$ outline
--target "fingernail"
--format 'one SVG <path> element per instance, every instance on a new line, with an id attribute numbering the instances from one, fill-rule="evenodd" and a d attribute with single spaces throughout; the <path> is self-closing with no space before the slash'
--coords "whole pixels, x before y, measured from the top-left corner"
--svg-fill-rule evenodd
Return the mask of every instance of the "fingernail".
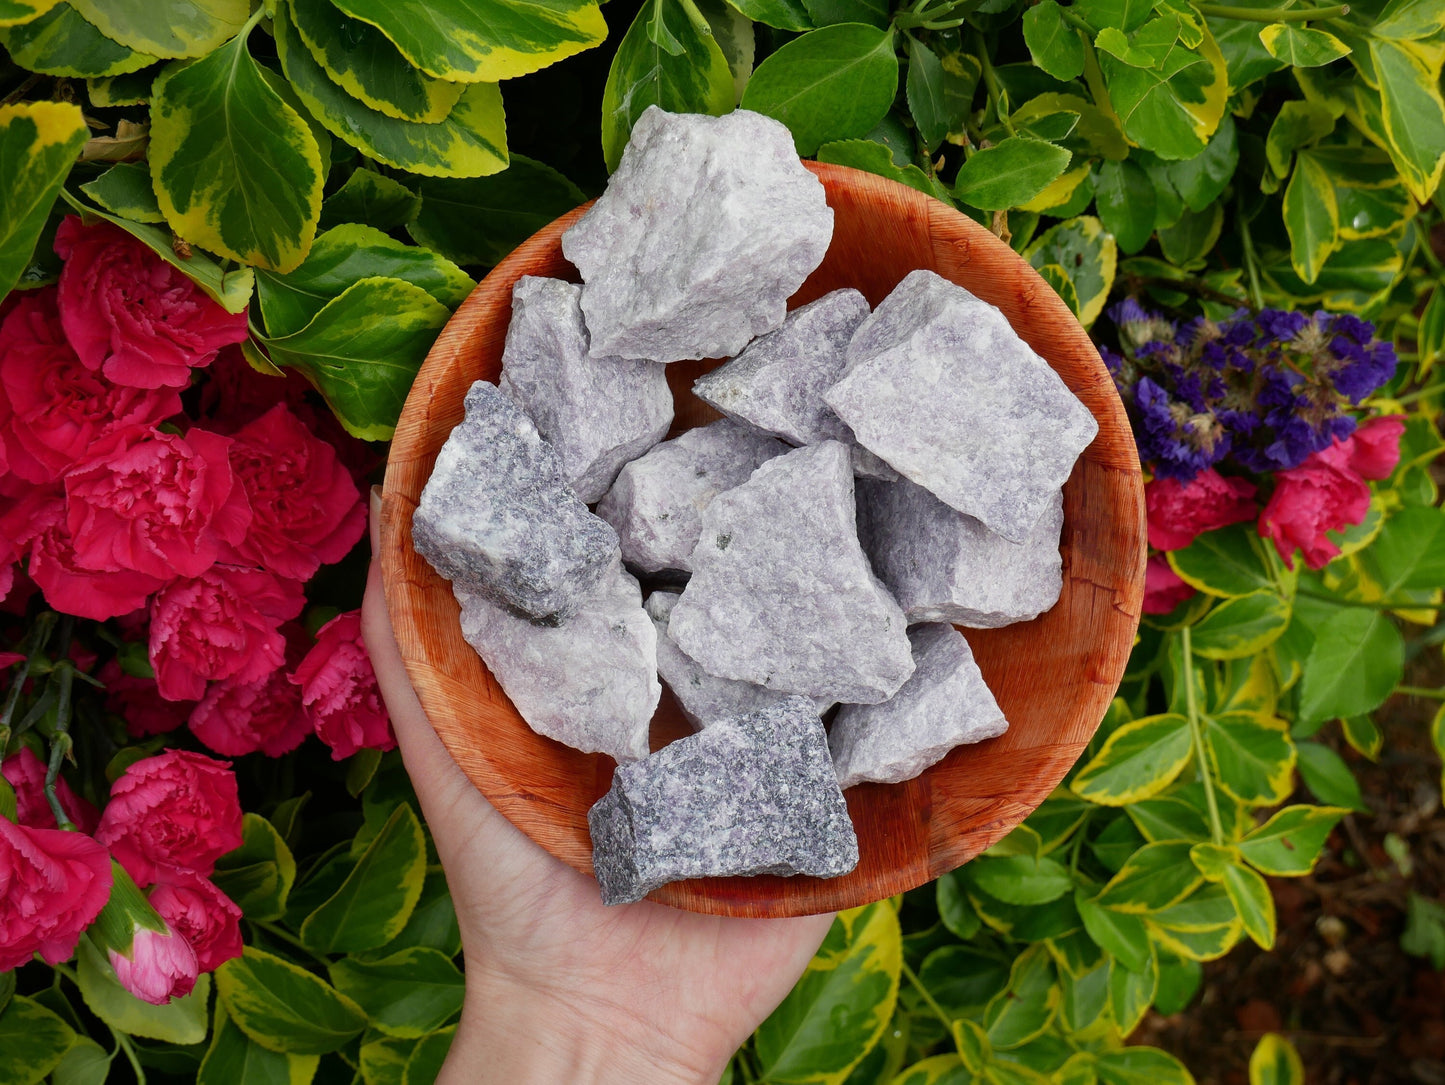
<path id="1" fill-rule="evenodd" d="M 369 500 L 369 535 L 373 559 L 378 555 L 380 547 L 380 522 L 382 507 L 382 490 L 380 486 L 371 486 Z"/>

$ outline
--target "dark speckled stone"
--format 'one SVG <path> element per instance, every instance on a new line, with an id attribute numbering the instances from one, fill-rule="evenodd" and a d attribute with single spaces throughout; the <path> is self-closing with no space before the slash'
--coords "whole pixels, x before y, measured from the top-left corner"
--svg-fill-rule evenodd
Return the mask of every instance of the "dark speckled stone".
<path id="1" fill-rule="evenodd" d="M 611 790 L 589 810 L 594 866 L 604 904 L 631 903 L 669 882 L 700 877 L 770 874 L 836 877 L 853 870 L 859 859 L 857 840 L 829 754 L 826 735 L 811 701 L 795 697 L 752 713 L 713 724 L 615 772 Z"/>

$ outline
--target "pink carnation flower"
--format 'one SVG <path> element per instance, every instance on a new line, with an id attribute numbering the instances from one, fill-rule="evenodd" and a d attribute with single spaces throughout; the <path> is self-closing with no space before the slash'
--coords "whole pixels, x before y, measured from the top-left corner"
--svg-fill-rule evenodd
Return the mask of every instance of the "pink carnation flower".
<path id="1" fill-rule="evenodd" d="M 240 927 L 241 909 L 210 880 L 192 871 L 170 869 L 159 871 L 159 880 L 148 896 L 149 902 L 172 929 L 189 943 L 194 952 L 199 972 L 210 972 L 229 960 L 242 955 L 243 943 Z"/>
<path id="2" fill-rule="evenodd" d="M 148 650 L 162 697 L 173 700 L 200 700 L 208 682 L 234 678 L 242 682 L 256 682 L 284 663 L 285 639 L 278 626 L 300 614 L 305 602 L 299 582 L 280 579 L 266 571 L 218 563 L 198 577 L 174 581 L 152 600 Z"/>
<path id="3" fill-rule="evenodd" d="M 169 927 L 162 933 L 143 926 L 136 929 L 129 953 L 122 953 L 114 949 L 109 949 L 109 960 L 122 987 L 139 999 L 154 1005 L 162 1005 L 192 992 L 199 973 L 197 955 L 187 940 Z"/>
<path id="4" fill-rule="evenodd" d="M 1200 473 L 1187 484 L 1171 478 L 1155 478 L 1145 488 L 1149 544 L 1158 550 L 1168 551 L 1186 548 L 1200 534 L 1236 523 L 1255 519 L 1256 509 L 1253 499 L 1256 489 L 1254 483 L 1238 478 L 1226 478 L 1211 468 Z"/>
<path id="5" fill-rule="evenodd" d="M 82 362 L 118 384 L 142 388 L 185 387 L 193 369 L 208 366 L 222 345 L 242 342 L 248 334 L 246 313 L 232 314 L 213 301 L 180 271 L 122 229 L 103 221 L 86 227 L 77 216 L 67 216 L 56 231 L 55 250 L 65 261 L 59 281 L 59 312 L 66 335 Z"/>
<path id="6" fill-rule="evenodd" d="M 0 972 L 9 971 L 29 962 L 37 952 L 50 964 L 59 964 L 73 955 L 82 932 L 94 920 L 109 899 L 112 882 L 110 855 L 94 839 L 81 833 L 23 827 L 0 816 Z"/>
<path id="7" fill-rule="evenodd" d="M 1375 417 L 1361 424 L 1351 436 L 1342 441 L 1338 440 L 1320 454 L 1323 459 L 1337 467 L 1350 470 L 1364 479 L 1383 480 L 1392 474 L 1400 459 L 1400 441 L 1405 429 L 1404 415 Z"/>
<path id="8" fill-rule="evenodd" d="M 26 293 L 0 326 L 0 436 L 11 471 L 30 482 L 43 483 L 55 479 L 74 462 L 88 455 L 93 444 L 116 430 L 135 426 L 149 427 L 182 410 L 179 394 L 171 389 L 145 390 L 115 385 L 84 366 L 66 340 L 60 324 L 54 288 Z"/>
<path id="9" fill-rule="evenodd" d="M 1145 589 L 1142 608 L 1144 614 L 1166 615 L 1195 594 L 1195 589 L 1183 581 L 1175 572 L 1163 555 L 1157 554 L 1149 556 L 1146 565 Z"/>
<path id="10" fill-rule="evenodd" d="M 26 746 L 22 746 L 0 765 L 0 772 L 16 793 L 18 824 L 33 828 L 56 829 L 58 825 L 54 814 L 44 794 L 46 766 L 37 755 Z M 56 794 L 62 808 L 71 821 L 85 834 L 94 833 L 99 817 L 99 812 L 94 805 L 77 795 L 62 776 L 57 778 Z"/>
<path id="11" fill-rule="evenodd" d="M 253 514 L 249 530 L 236 549 L 239 556 L 292 579 L 308 580 L 322 564 L 338 562 L 360 538 L 365 528 L 365 513 L 358 488 L 332 446 L 316 438 L 284 404 L 280 404 L 234 433 L 230 456 L 235 476 L 246 494 Z"/>
<path id="12" fill-rule="evenodd" d="M 73 538 L 77 563 L 83 567 L 108 572 L 135 571 L 159 578 L 198 576 L 218 559 L 224 545 L 238 543 L 244 536 L 252 516 L 243 491 L 235 485 L 228 455 L 231 439 L 194 428 L 185 437 L 156 431 L 133 429 L 109 437 L 83 462 L 66 473 L 67 525 Z"/>
<path id="13" fill-rule="evenodd" d="M 1368 485 L 1352 468 L 1340 462 L 1349 452 L 1338 443 L 1332 448 L 1313 454 L 1297 467 L 1276 473 L 1276 487 L 1258 522 L 1259 535 L 1272 541 L 1287 566 L 1292 569 L 1295 551 L 1302 551 L 1308 568 L 1321 569 L 1339 555 L 1341 549 L 1326 536 L 1326 531 L 1338 531 L 1363 521 L 1369 509 L 1371 495 Z"/>
<path id="14" fill-rule="evenodd" d="M 144 738 L 173 731 L 184 724 L 194 702 L 165 700 L 161 695 L 155 679 L 137 677 L 124 673 L 116 660 L 110 660 L 102 667 L 97 677 L 106 687 L 106 709 L 124 720 L 127 733 L 133 738 Z"/>
<path id="15" fill-rule="evenodd" d="M 212 684 L 189 718 L 191 732 L 209 748 L 224 756 L 241 756 L 259 751 L 271 757 L 278 757 L 296 748 L 313 730 L 311 719 L 302 707 L 301 694 L 282 667 L 256 682 L 241 682 L 233 678 Z"/>
<path id="16" fill-rule="evenodd" d="M 396 747 L 396 740 L 383 704 L 373 668 L 361 637 L 360 610 L 340 614 L 317 633 L 317 641 L 290 680 L 301 687 L 303 703 L 311 717 L 318 737 L 332 749 L 333 759 L 340 760 L 351 756 L 361 748 L 388 750 Z"/>
<path id="17" fill-rule="evenodd" d="M 235 777 L 228 763 L 187 751 L 173 750 L 133 763 L 115 783 L 95 834 L 140 886 L 152 884 L 163 867 L 178 867 L 209 877 L 218 858 L 242 844 L 242 816 Z"/>

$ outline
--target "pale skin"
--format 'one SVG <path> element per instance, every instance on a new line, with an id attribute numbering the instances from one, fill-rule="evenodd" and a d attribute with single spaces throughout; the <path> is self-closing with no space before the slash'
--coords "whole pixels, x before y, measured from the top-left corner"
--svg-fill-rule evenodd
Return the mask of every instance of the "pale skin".
<path id="1" fill-rule="evenodd" d="M 458 916 L 466 965 L 466 998 L 454 1042 L 439 1079 L 442 1085 L 497 1082 L 507 1085 L 601 1085 L 716 1085 L 734 1051 L 790 990 L 829 929 L 832 914 L 780 920 L 745 920 L 700 915 L 649 902 L 610 907 L 601 904 L 596 883 L 543 851 L 489 804 L 460 770 L 437 738 L 408 680 L 386 610 L 378 562 L 372 559 L 363 608 L 363 635 L 413 784 L 444 867 Z M 378 551 L 380 501 L 372 491 L 372 554 Z"/>

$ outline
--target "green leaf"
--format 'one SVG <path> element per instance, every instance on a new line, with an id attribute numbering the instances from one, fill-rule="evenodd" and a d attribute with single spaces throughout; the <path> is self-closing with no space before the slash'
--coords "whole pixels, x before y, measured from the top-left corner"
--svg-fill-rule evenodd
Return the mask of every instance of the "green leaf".
<path id="1" fill-rule="evenodd" d="M 462 94 L 466 84 L 433 79 L 412 65 L 381 30 L 369 23 L 343 14 L 328 0 L 291 0 L 291 13 L 296 31 L 319 65 L 344 91 L 387 116 L 424 123 L 443 121 Z"/>
<path id="2" fill-rule="evenodd" d="M 189 0 L 183 5 L 157 4 L 150 0 L 69 0 L 77 12 L 109 39 L 138 52 L 166 58 L 198 57 L 217 49 L 240 33 L 250 14 L 249 0 Z"/>
<path id="3" fill-rule="evenodd" d="M 1291 243 L 1291 261 L 1295 271 L 1305 283 L 1314 283 L 1326 260 L 1339 246 L 1339 215 L 1334 186 L 1324 166 L 1306 151 L 1297 156 L 1295 169 L 1285 190 L 1283 211 L 1285 224 Z"/>
<path id="4" fill-rule="evenodd" d="M 1270 127 L 1265 146 L 1266 157 L 1271 169 L 1278 178 L 1289 176 L 1291 158 L 1296 150 L 1312 145 L 1333 131 L 1336 117 L 1326 107 L 1307 101 L 1293 100 L 1283 103 Z"/>
<path id="5" fill-rule="evenodd" d="M 279 957 L 247 945 L 242 957 L 228 961 L 215 972 L 219 999 L 237 1026 L 253 1041 L 270 1051 L 301 1055 L 332 1052 L 365 1028 L 367 1018 L 360 1006 L 311 973 Z"/>
<path id="6" fill-rule="evenodd" d="M 1378 707 L 1402 679 L 1404 660 L 1404 641 L 1397 627 L 1381 612 L 1358 607 L 1327 606 L 1328 619 L 1315 628 L 1313 644 L 1303 664 L 1299 695 L 1298 719 L 1303 722 L 1364 714 Z"/>
<path id="7" fill-rule="evenodd" d="M 411 947 L 375 961 L 345 958 L 332 964 L 329 971 L 333 984 L 343 994 L 353 999 L 367 1014 L 371 1027 L 389 1035 L 405 1038 L 418 1038 L 441 1027 L 461 1009 L 465 983 L 463 975 L 447 956 L 435 949 Z"/>
<path id="8" fill-rule="evenodd" d="M 815 29 L 811 19 L 801 0 L 729 0 L 730 4 L 750 19 L 763 25 L 786 31 L 801 32 Z"/>
<path id="9" fill-rule="evenodd" d="M 1274 1033 L 1266 1033 L 1260 1040 L 1251 1055 L 1248 1069 L 1250 1085 L 1304 1085 L 1305 1079 L 1304 1070 L 1299 1054 L 1288 1040 Z"/>
<path id="10" fill-rule="evenodd" d="M 17 995 L 0 1014 L 0 1080 L 9 1085 L 37 1085 L 59 1064 L 75 1040 L 75 1034 L 61 1018 L 30 998 Z"/>
<path id="11" fill-rule="evenodd" d="M 1109 1002 L 1109 978 L 1112 962 L 1102 961 L 1096 967 L 1077 978 L 1064 971 L 1059 974 L 1061 993 L 1060 1010 L 1060 1023 L 1069 1031 L 1082 1031 L 1095 1023 L 1106 1010 Z"/>
<path id="12" fill-rule="evenodd" d="M 972 1085 L 977 1079 L 956 1054 L 946 1054 L 924 1059 L 910 1066 L 898 1074 L 888 1085 Z"/>
<path id="13" fill-rule="evenodd" d="M 403 930 L 420 896 L 426 869 L 425 841 L 419 821 L 409 805 L 402 802 L 395 810 L 337 891 L 306 918 L 300 926 L 301 939 L 318 952 L 329 953 L 366 950 L 384 945 Z"/>
<path id="14" fill-rule="evenodd" d="M 1155 69 L 1160 68 L 1168 56 L 1170 49 L 1179 38 L 1179 21 L 1177 16 L 1162 16 L 1145 22 L 1133 35 L 1126 35 L 1118 29 L 1107 27 L 1099 32 L 1095 41 L 1096 48 L 1132 67 Z"/>
<path id="15" fill-rule="evenodd" d="M 404 929 L 390 942 L 379 949 L 365 955 L 367 960 L 410 947 L 424 947 L 437 950 L 449 958 L 455 957 L 461 950 L 461 938 L 455 911 L 444 874 L 439 870 L 430 870 L 426 877 L 421 896 Z"/>
<path id="16" fill-rule="evenodd" d="M 1186 267 L 1203 261 L 1204 257 L 1211 252 L 1221 233 L 1224 221 L 1224 208 L 1217 202 L 1201 214 L 1186 210 L 1175 223 L 1158 231 L 1160 246 L 1166 257 L 1177 266 Z"/>
<path id="17" fill-rule="evenodd" d="M 1276 918 L 1273 899 L 1267 884 L 1262 876 L 1248 867 L 1237 864 L 1227 864 L 1223 872 L 1223 885 L 1242 921 L 1246 932 L 1262 949 L 1272 949 L 1275 939 Z"/>
<path id="18" fill-rule="evenodd" d="M 658 0 L 663 21 L 682 51 L 674 55 L 654 42 L 646 32 L 653 5 L 644 4 L 623 38 L 610 67 L 602 99 L 602 146 L 608 170 L 615 170 L 637 120 L 653 104 L 669 112 L 720 115 L 731 111 L 735 100 L 733 74 L 707 22 L 691 0 Z"/>
<path id="19" fill-rule="evenodd" d="M 1225 792 L 1242 802 L 1253 805 L 1269 805 L 1283 801 L 1292 789 L 1296 753 L 1283 720 L 1247 712 L 1225 712 L 1203 717 L 1204 740 L 1210 763 L 1220 786 Z"/>
<path id="20" fill-rule="evenodd" d="M 755 29 L 752 22 L 724 0 L 697 0 L 698 9 L 707 21 L 732 74 L 734 99 L 739 101 L 753 70 L 757 48 Z"/>
<path id="21" fill-rule="evenodd" d="M 1408 899 L 1406 927 L 1399 942 L 1403 951 L 1412 955 L 1429 958 L 1437 971 L 1445 970 L 1445 907 L 1439 903 L 1412 891 Z"/>
<path id="22" fill-rule="evenodd" d="M 843 23 L 812 31 L 785 44 L 759 65 L 745 90 L 741 106 L 774 117 L 790 127 L 799 155 L 813 155 L 824 142 L 864 137 L 886 114 L 894 99 L 898 80 L 898 66 L 892 31 L 857 23 Z"/>
<path id="23" fill-rule="evenodd" d="M 1189 853 L 1191 860 L 1199 871 L 1211 882 L 1223 882 L 1225 868 L 1232 863 L 1237 863 L 1239 856 L 1235 846 L 1216 845 L 1205 841 L 1192 846 Z"/>
<path id="24" fill-rule="evenodd" d="M 1145 172 L 1134 163 L 1126 160 L 1101 162 L 1096 178 L 1095 199 L 1098 216 L 1105 229 L 1114 235 L 1120 249 L 1131 254 L 1143 248 L 1153 233 L 1156 213 L 1154 188 Z"/>
<path id="25" fill-rule="evenodd" d="M 755 1050 L 762 1073 L 768 1081 L 786 1085 L 841 1080 L 872 1048 L 893 1016 L 902 962 L 902 941 L 896 913 L 886 901 L 838 914 L 832 931 L 791 992 L 755 1032 Z"/>
<path id="26" fill-rule="evenodd" d="M 78 77 L 106 77 L 134 72 L 156 61 L 156 57 L 134 51 L 108 38 L 64 0 L 30 23 L 0 30 L 0 40 L 15 63 L 28 70 L 57 76 Z"/>
<path id="27" fill-rule="evenodd" d="M 196 1079 L 198 1085 L 309 1085 L 319 1064 L 319 1056 L 281 1053 L 267 1049 L 249 1038 L 230 1017 L 222 1001 L 218 999 L 215 1007 L 212 1040 L 201 1063 Z"/>
<path id="28" fill-rule="evenodd" d="M 958 118 L 951 116 L 945 88 L 945 74 L 941 61 L 935 53 L 925 45 L 910 39 L 909 50 L 909 64 L 906 81 L 906 94 L 910 112 L 914 119 L 919 134 L 930 148 L 938 148 Z"/>
<path id="29" fill-rule="evenodd" d="M 1340 720 L 1342 734 L 1351 747 L 1372 761 L 1377 759 L 1383 744 L 1383 734 L 1367 714 Z"/>
<path id="30" fill-rule="evenodd" d="M 164 217 L 160 211 L 151 183 L 149 168 L 143 163 L 118 163 L 93 180 L 80 186 L 81 190 L 96 203 L 116 215 L 147 223 L 163 223 Z"/>
<path id="31" fill-rule="evenodd" d="M 1092 802 L 1112 806 L 1124 806 L 1156 794 L 1170 784 L 1192 757 L 1192 750 L 1187 718 L 1176 714 L 1162 714 L 1128 722 L 1110 736 L 1097 756 L 1085 765 L 1070 785 L 1076 793 Z"/>
<path id="32" fill-rule="evenodd" d="M 287 271 L 301 262 L 314 237 L 320 210 L 323 176 L 318 146 L 307 124 L 270 86 L 247 50 L 244 35 L 194 64 L 169 66 L 155 82 L 151 109 L 152 125 L 149 149 L 153 180 L 162 212 L 173 230 L 191 242 L 245 263 Z"/>
<path id="33" fill-rule="evenodd" d="M 133 105 L 143 105 L 149 102 L 152 83 L 158 71 L 154 68 L 147 68 L 137 72 L 87 80 L 87 91 L 92 105 L 98 108 L 111 108 Z"/>
<path id="34" fill-rule="evenodd" d="M 1399 40 L 1416 40 L 1433 36 L 1445 26 L 1445 14 L 1430 0 L 1391 0 L 1380 12 L 1376 22 L 1370 31 L 1374 36 Z"/>
<path id="35" fill-rule="evenodd" d="M 0 0 L 0 26 L 10 26 L 30 22 L 54 7 L 58 0 Z"/>
<path id="36" fill-rule="evenodd" d="M 1340 755 L 1330 748 L 1318 742 L 1301 741 L 1297 745 L 1300 776 L 1313 795 L 1324 803 L 1363 813 L 1370 813 L 1369 808 L 1364 804 L 1358 781 Z"/>
<path id="37" fill-rule="evenodd" d="M 1057 899 L 1073 888 L 1074 881 L 1067 868 L 1052 859 L 1019 856 L 997 858 L 982 856 L 974 860 L 966 869 L 971 880 L 985 892 L 1003 902 L 1018 905 L 1037 905 Z"/>
<path id="38" fill-rule="evenodd" d="M 1163 159 L 1186 159 L 1202 152 L 1222 118 L 1228 90 L 1226 65 L 1212 36 L 1206 36 L 1197 52 L 1177 43 L 1170 48 L 1159 68 L 1137 68 L 1105 53 L 1099 57 L 1108 88 L 1110 99 L 1128 137 Z"/>
<path id="39" fill-rule="evenodd" d="M 454 263 L 428 249 L 407 245 L 368 225 L 348 224 L 335 227 L 318 237 L 304 263 L 285 276 L 263 271 L 258 274 L 259 299 L 268 334 L 277 338 L 301 331 L 332 301 L 363 279 L 381 277 L 400 279 L 430 294 L 436 301 L 452 310 L 461 304 L 475 287 L 474 281 Z"/>
<path id="40" fill-rule="evenodd" d="M 1170 566 L 1188 584 L 1205 593 L 1226 598 L 1245 596 L 1271 588 L 1274 582 L 1255 541 L 1252 526 L 1236 524 L 1199 535 L 1188 547 L 1167 553 Z"/>
<path id="41" fill-rule="evenodd" d="M 1361 552 L 1358 559 L 1363 570 L 1378 587 L 1382 598 L 1394 599 L 1409 591 L 1429 591 L 1445 587 L 1445 510 L 1435 507 L 1411 507 L 1402 509 L 1389 517 L 1373 544 Z"/>
<path id="42" fill-rule="evenodd" d="M 1167 1017 L 1185 1010 L 1202 984 L 1202 969 L 1197 961 L 1166 958 L 1159 961 L 1159 982 L 1154 1004 L 1156 1012 Z"/>
<path id="43" fill-rule="evenodd" d="M 321 226 L 328 227 L 347 222 L 368 224 L 387 231 L 407 224 L 409 229 L 421 206 L 420 197 L 405 185 L 370 169 L 357 167 L 337 191 L 322 201 Z M 463 224 L 453 223 L 454 228 Z"/>
<path id="44" fill-rule="evenodd" d="M 0 298 L 15 286 L 28 265 L 60 188 L 88 133 L 80 108 L 70 104 L 46 101 L 0 106 L 0 189 L 6 196 L 0 211 Z"/>
<path id="45" fill-rule="evenodd" d="M 1054 964 L 1045 946 L 1036 944 L 1025 950 L 1013 962 L 1007 986 L 990 1000 L 984 1011 L 983 1024 L 994 1049 L 1007 1049 L 1020 1046 L 1039 1036 L 1051 1024 L 1061 999 L 1061 990 L 1057 983 Z"/>
<path id="46" fill-rule="evenodd" d="M 1292 610 L 1290 602 L 1273 591 L 1259 591 L 1247 595 L 1226 599 L 1216 605 L 1193 628 L 1193 647 L 1196 654 L 1209 659 L 1224 660 L 1248 657 L 1269 646 L 1283 633 L 1289 622 Z"/>
<path id="47" fill-rule="evenodd" d="M 1050 263 L 1065 268 L 1078 296 L 1080 323 L 1090 326 L 1101 312 L 1114 282 L 1117 260 L 1117 246 L 1112 236 L 1106 232 L 1098 219 L 1090 216 L 1081 216 L 1057 224 L 1032 243 L 1025 251 L 1025 256 L 1037 270 Z"/>
<path id="48" fill-rule="evenodd" d="M 1104 908 L 1088 897 L 1081 888 L 1075 893 L 1075 904 L 1087 932 L 1097 944 L 1128 967 L 1141 970 L 1145 967 L 1150 954 L 1149 936 L 1143 920 L 1140 916 Z"/>
<path id="49" fill-rule="evenodd" d="M 1144 845 L 1145 841 L 1130 819 L 1124 816 L 1114 816 L 1108 823 L 1089 843 L 1089 848 L 1102 865 L 1113 874 L 1119 873 L 1134 854 Z"/>
<path id="50" fill-rule="evenodd" d="M 350 433 L 365 440 L 389 440 L 416 373 L 439 332 L 450 317 L 450 311 L 422 289 L 396 278 L 363 278 L 327 304 L 306 327 L 286 337 L 263 340 L 272 360 L 277 366 L 298 368 L 316 388 Z M 377 312 L 389 314 L 385 322 L 374 319 Z"/>
<path id="51" fill-rule="evenodd" d="M 1196 841 L 1208 838 L 1211 831 L 1205 817 L 1191 804 L 1176 796 L 1161 796 L 1129 804 L 1126 808 L 1126 812 L 1144 837 L 1151 842 L 1173 840 Z"/>
<path id="52" fill-rule="evenodd" d="M 92 1039 L 86 1036 L 77 1036 L 73 1045 L 54 1069 L 51 1080 L 56 1085 L 103 1085 L 108 1080 L 113 1056 Z M 0 1018 L 0 1028 L 3 1028 L 3 1018 Z"/>
<path id="53" fill-rule="evenodd" d="M 1155 6 L 1150 0 L 1079 0 L 1072 6 L 1074 11 L 1092 26 L 1100 28 L 1110 27 L 1128 34 L 1139 28 L 1149 17 Z"/>
<path id="54" fill-rule="evenodd" d="M 1266 822 L 1248 834 L 1238 845 L 1239 852 L 1246 861 L 1263 873 L 1273 876 L 1302 876 L 1311 872 L 1331 831 L 1346 811 L 1342 808 L 1292 805 L 1279 810 Z"/>
<path id="55" fill-rule="evenodd" d="M 1022 136 L 1006 138 L 995 146 L 975 152 L 960 168 L 954 186 L 954 193 L 957 198 L 983 210 L 1001 210 L 1027 203 L 1064 172 L 1072 156 L 1070 152 L 1054 144 Z"/>
<path id="56" fill-rule="evenodd" d="M 1333 35 L 1318 29 L 1282 23 L 1266 25 L 1259 33 L 1259 37 L 1269 54 L 1287 65 L 1298 67 L 1318 67 L 1350 54 L 1350 47 Z"/>
<path id="57" fill-rule="evenodd" d="M 848 166 L 877 174 L 906 185 L 948 203 L 948 192 L 937 180 L 925 174 L 916 165 L 898 167 L 887 147 L 872 140 L 863 139 L 825 143 L 818 149 L 817 161 Z"/>
<path id="58" fill-rule="evenodd" d="M 378 162 L 425 176 L 469 177 L 495 173 L 507 167 L 506 131 L 500 91 L 494 83 L 475 83 L 466 89 L 443 121 L 431 125 L 395 118 L 368 107 L 339 88 L 313 58 L 290 23 L 285 6 L 278 4 L 273 20 L 278 54 L 286 75 L 300 100 L 325 128 Z"/>
<path id="59" fill-rule="evenodd" d="M 207 1030 L 207 1002 L 210 990 L 210 976 L 202 973 L 190 994 L 161 1006 L 155 1006 L 140 1000 L 121 986 L 105 957 L 87 937 L 81 939 L 77 951 L 78 986 L 86 1006 L 106 1024 L 129 1035 L 178 1044 L 195 1044 L 204 1040 Z"/>
<path id="60" fill-rule="evenodd" d="M 401 1085 L 432 1085 L 439 1076 L 441 1068 L 455 1036 L 456 1026 L 451 1026 L 431 1034 L 418 1042 L 407 1062 Z"/>
<path id="61" fill-rule="evenodd" d="M 981 922 L 977 912 L 969 901 L 961 885 L 960 872 L 954 871 L 939 878 L 936 883 L 936 903 L 942 924 L 960 940 L 968 941 L 980 930 Z"/>
<path id="62" fill-rule="evenodd" d="M 1445 766 L 1445 704 L 1442 704 L 1433 717 L 1430 726 L 1431 741 L 1437 756 Z M 1445 770 L 1442 770 L 1442 791 L 1445 791 Z"/>
<path id="63" fill-rule="evenodd" d="M 465 83 L 495 82 L 533 72 L 601 43 L 607 31 L 599 6 L 590 0 L 378 0 L 332 0 L 341 11 L 379 29 L 413 65 L 434 78 Z"/>
<path id="64" fill-rule="evenodd" d="M 1336 193 L 1340 222 L 1340 235 L 1343 240 L 1358 240 L 1398 234 L 1416 213 L 1416 205 L 1403 184 L 1396 183 L 1372 187 L 1342 184 L 1340 178 L 1336 177 Z"/>
<path id="65" fill-rule="evenodd" d="M 270 822 L 256 814 L 247 812 L 243 818 L 243 845 L 218 860 L 213 881 L 241 908 L 247 919 L 266 921 L 278 919 L 284 915 L 287 899 L 296 877 L 296 865 L 290 849 Z"/>
<path id="66" fill-rule="evenodd" d="M 1189 159 L 1168 163 L 1167 172 L 1171 183 L 1191 211 L 1202 212 L 1215 203 L 1235 174 L 1239 159 L 1236 127 L 1232 116 L 1226 112 L 1203 152 Z"/>
<path id="67" fill-rule="evenodd" d="M 1143 971 L 1133 971 L 1126 968 L 1117 961 L 1110 961 L 1108 971 L 1108 988 L 1109 1002 L 1113 1018 L 1121 1034 L 1127 1036 L 1137 1027 L 1153 1003 L 1159 984 L 1159 972 L 1156 960 L 1151 955 Z"/>
<path id="68" fill-rule="evenodd" d="M 383 1037 L 361 1044 L 359 1058 L 362 1079 L 365 1085 L 402 1085 L 407 1062 L 417 1046 L 417 1041 Z M 374 1034 L 368 1033 L 363 1039 Z"/>
<path id="69" fill-rule="evenodd" d="M 1063 18 L 1063 10 L 1055 0 L 1041 0 L 1041 2 L 1027 9 L 1023 18 L 1023 31 L 1025 40 L 1035 64 L 1055 78 L 1066 82 L 1075 79 L 1083 73 L 1085 68 L 1085 49 L 1079 35 Z"/>
<path id="70" fill-rule="evenodd" d="M 1428 67 L 1417 50 L 1395 42 L 1371 37 L 1369 45 L 1370 58 L 1378 75 L 1381 104 L 1381 118 L 1391 155 L 1412 195 L 1420 202 L 1427 202 L 1438 186 L 1445 164 L 1445 103 L 1439 87 L 1440 63 Z"/>
<path id="71" fill-rule="evenodd" d="M 1101 907 L 1124 913 L 1150 913 L 1164 910 L 1180 902 L 1200 886 L 1204 878 L 1189 860 L 1190 846 L 1187 842 L 1149 843 L 1138 849 L 1093 900 Z"/>
<path id="72" fill-rule="evenodd" d="M 979 1014 L 992 998 L 1007 985 L 1011 964 L 1010 959 L 976 945 L 946 945 L 930 953 L 919 970 L 919 980 L 947 1012 L 954 1016 L 971 1016 Z"/>
<path id="73" fill-rule="evenodd" d="M 887 0 L 803 0 L 809 17 L 815 27 L 844 23 L 864 23 L 886 29 L 890 22 L 890 6 Z"/>
<path id="74" fill-rule="evenodd" d="M 1098 1080 L 1104 1085 L 1194 1085 L 1194 1079 L 1182 1063 L 1164 1051 L 1148 1047 L 1133 1046 L 1099 1054 L 1094 1065 Z"/>

